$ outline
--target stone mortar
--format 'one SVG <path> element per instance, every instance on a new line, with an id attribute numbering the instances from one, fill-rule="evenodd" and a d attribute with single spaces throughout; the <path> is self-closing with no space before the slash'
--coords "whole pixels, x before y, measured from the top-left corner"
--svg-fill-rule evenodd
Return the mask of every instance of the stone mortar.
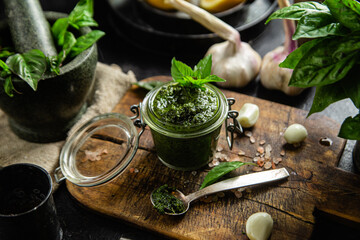
<path id="1" fill-rule="evenodd" d="M 87 103 L 92 96 L 94 91 L 95 73 L 97 58 L 97 50 L 96 43 L 92 46 L 61 67 L 60 75 L 50 74 L 45 75 L 39 82 L 37 91 L 33 91 L 26 82 L 18 78 L 13 78 L 13 84 L 16 90 L 22 94 L 15 93 L 13 97 L 9 97 L 3 89 L 4 79 L 0 78 L 0 108 L 7 114 L 11 128 L 16 135 L 26 140 L 34 142 L 51 142 L 65 139 L 68 131 L 81 116 L 85 111 L 87 107 Z M 46 19 L 52 24 L 58 18 L 66 17 L 66 14 L 51 12 L 45 12 Z M 11 37 L 5 21 L 0 24 L 0 36 L 6 36 Z M 84 34 L 90 31 L 90 28 L 82 28 L 79 33 Z M 11 40 L 5 39 L 3 44 L 5 44 Z"/>

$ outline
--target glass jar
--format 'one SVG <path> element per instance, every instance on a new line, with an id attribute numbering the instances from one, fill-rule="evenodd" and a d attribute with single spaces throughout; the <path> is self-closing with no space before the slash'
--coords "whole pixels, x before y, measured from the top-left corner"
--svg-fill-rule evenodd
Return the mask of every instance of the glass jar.
<path id="1" fill-rule="evenodd" d="M 217 107 L 212 117 L 204 123 L 187 126 L 167 122 L 160 118 L 155 112 L 153 102 L 161 87 L 154 89 L 148 93 L 142 103 L 141 114 L 145 123 L 150 127 L 158 158 L 162 163 L 171 168 L 178 170 L 196 170 L 206 165 L 212 160 L 219 138 L 222 125 L 228 116 L 228 103 L 226 98 L 220 90 L 214 86 L 209 84 L 205 84 L 205 89 L 206 88 L 214 93 L 217 99 Z M 166 85 L 173 84 L 173 82 L 171 82 Z"/>
<path id="2" fill-rule="evenodd" d="M 159 90 L 159 88 L 154 89 L 148 93 L 143 101 L 138 105 L 133 105 L 130 110 L 135 114 L 131 117 L 116 113 L 108 113 L 96 116 L 74 130 L 65 143 L 60 154 L 60 166 L 54 171 L 54 176 L 57 183 L 66 179 L 79 186 L 91 187 L 105 183 L 121 174 L 132 160 L 136 153 L 140 138 L 147 125 L 149 125 L 157 152 L 158 158 L 168 167 L 179 170 L 195 170 L 207 165 L 211 161 L 217 145 L 222 125 L 225 121 L 226 138 L 230 149 L 232 148 L 235 132 L 243 132 L 236 118 L 239 112 L 230 109 L 235 102 L 235 99 L 231 98 L 226 99 L 223 93 L 212 85 L 205 85 L 217 96 L 217 106 L 212 116 L 205 123 L 186 127 L 165 122 L 154 115 L 152 104 L 153 99 Z M 139 132 L 136 128 L 142 128 Z M 229 120 L 233 120 L 232 124 Z"/>

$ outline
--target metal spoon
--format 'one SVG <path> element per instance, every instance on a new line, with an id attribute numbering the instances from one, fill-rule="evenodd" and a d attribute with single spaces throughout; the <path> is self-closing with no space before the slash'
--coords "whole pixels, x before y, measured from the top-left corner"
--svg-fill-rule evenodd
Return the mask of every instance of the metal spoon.
<path id="1" fill-rule="evenodd" d="M 186 196 L 182 192 L 177 189 L 173 194 L 174 196 L 182 201 L 185 207 L 184 211 L 180 213 L 169 213 L 165 212 L 165 214 L 170 215 L 181 215 L 187 212 L 189 208 L 191 202 L 203 196 L 223 191 L 238 188 L 256 185 L 272 182 L 287 178 L 289 175 L 288 171 L 284 168 L 279 169 L 271 170 L 260 172 L 243 175 L 225 180 L 211 185 L 200 190 L 192 193 Z M 153 199 L 153 192 L 150 197 L 152 204 L 155 206 Z"/>

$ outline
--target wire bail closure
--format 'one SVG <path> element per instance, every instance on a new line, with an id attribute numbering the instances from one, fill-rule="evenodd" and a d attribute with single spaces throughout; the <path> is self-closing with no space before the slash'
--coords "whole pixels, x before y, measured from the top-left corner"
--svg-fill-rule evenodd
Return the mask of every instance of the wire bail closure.
<path id="1" fill-rule="evenodd" d="M 231 106 L 235 103 L 236 100 L 233 98 L 227 98 L 228 104 L 228 115 L 226 119 L 225 118 L 226 134 L 226 138 L 230 149 L 231 151 L 233 146 L 234 140 L 234 136 L 235 132 L 240 134 L 243 133 L 243 130 L 240 124 L 237 119 L 238 115 L 239 115 L 238 111 L 234 110 L 231 110 Z M 229 120 L 227 119 L 232 119 L 232 123 L 227 121 Z M 229 133 L 230 131 L 230 135 L 229 137 Z"/>
<path id="2" fill-rule="evenodd" d="M 226 119 L 225 118 L 226 133 L 226 137 L 230 150 L 232 150 L 234 139 L 234 134 L 237 133 L 243 133 L 243 130 L 240 124 L 237 119 L 238 115 L 239 115 L 238 111 L 235 110 L 231 110 L 231 106 L 237 101 L 233 98 L 227 98 L 228 104 L 228 115 Z M 144 121 L 142 116 L 141 115 L 141 111 L 142 103 L 137 104 L 139 105 L 132 105 L 130 109 L 135 115 L 129 118 L 134 121 L 134 125 L 139 128 L 141 128 L 141 130 L 139 134 L 138 135 L 138 140 L 139 140 L 147 125 Z M 229 119 L 232 119 L 232 122 L 228 122 Z M 230 131 L 230 135 L 229 137 L 229 133 Z"/>
<path id="3" fill-rule="evenodd" d="M 147 124 L 145 123 L 141 114 L 141 111 L 142 103 L 137 104 L 139 105 L 133 105 L 130 107 L 131 113 L 132 111 L 135 115 L 129 118 L 132 120 L 134 120 L 133 124 L 138 128 L 141 128 L 141 130 L 138 135 L 138 140 L 140 140 L 140 137 L 144 131 Z M 139 119 L 136 119 L 137 118 Z"/>

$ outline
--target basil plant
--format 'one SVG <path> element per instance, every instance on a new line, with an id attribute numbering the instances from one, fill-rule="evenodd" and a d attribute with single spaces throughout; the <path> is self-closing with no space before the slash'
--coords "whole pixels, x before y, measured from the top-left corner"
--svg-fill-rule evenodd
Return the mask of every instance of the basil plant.
<path id="1" fill-rule="evenodd" d="M 93 0 L 80 0 L 72 11 L 68 17 L 59 19 L 52 25 L 51 30 L 54 40 L 60 49 L 58 56 L 51 56 L 47 57 L 41 50 L 33 49 L 24 53 L 14 53 L 10 48 L 1 46 L 0 43 L 0 77 L 5 79 L 4 88 L 5 92 L 11 97 L 15 96 L 13 91 L 17 92 L 12 83 L 12 77 L 16 76 L 27 82 L 32 89 L 36 91 L 38 83 L 45 73 L 51 72 L 60 75 L 60 67 L 62 66 L 66 59 L 73 58 L 93 45 L 93 44 L 106 34 L 99 30 L 93 30 L 85 35 L 76 38 L 71 30 L 78 30 L 82 27 L 94 27 L 98 26 L 97 22 L 93 19 Z"/>
<path id="2" fill-rule="evenodd" d="M 293 69 L 293 73 L 288 86 L 301 87 L 316 87 L 316 93 L 310 110 L 308 116 L 314 113 L 322 111 L 331 104 L 343 99 L 349 98 L 358 109 L 360 108 L 360 2 L 356 0 L 326 0 L 322 3 L 314 2 L 300 2 L 276 11 L 268 18 L 267 22 L 276 19 L 291 19 L 297 21 L 296 31 L 293 35 L 293 39 L 306 38 L 310 39 L 289 55 L 279 66 L 285 68 Z M 349 116 L 343 122 L 338 136 L 347 139 L 360 140 L 360 113 L 353 117 Z"/>

